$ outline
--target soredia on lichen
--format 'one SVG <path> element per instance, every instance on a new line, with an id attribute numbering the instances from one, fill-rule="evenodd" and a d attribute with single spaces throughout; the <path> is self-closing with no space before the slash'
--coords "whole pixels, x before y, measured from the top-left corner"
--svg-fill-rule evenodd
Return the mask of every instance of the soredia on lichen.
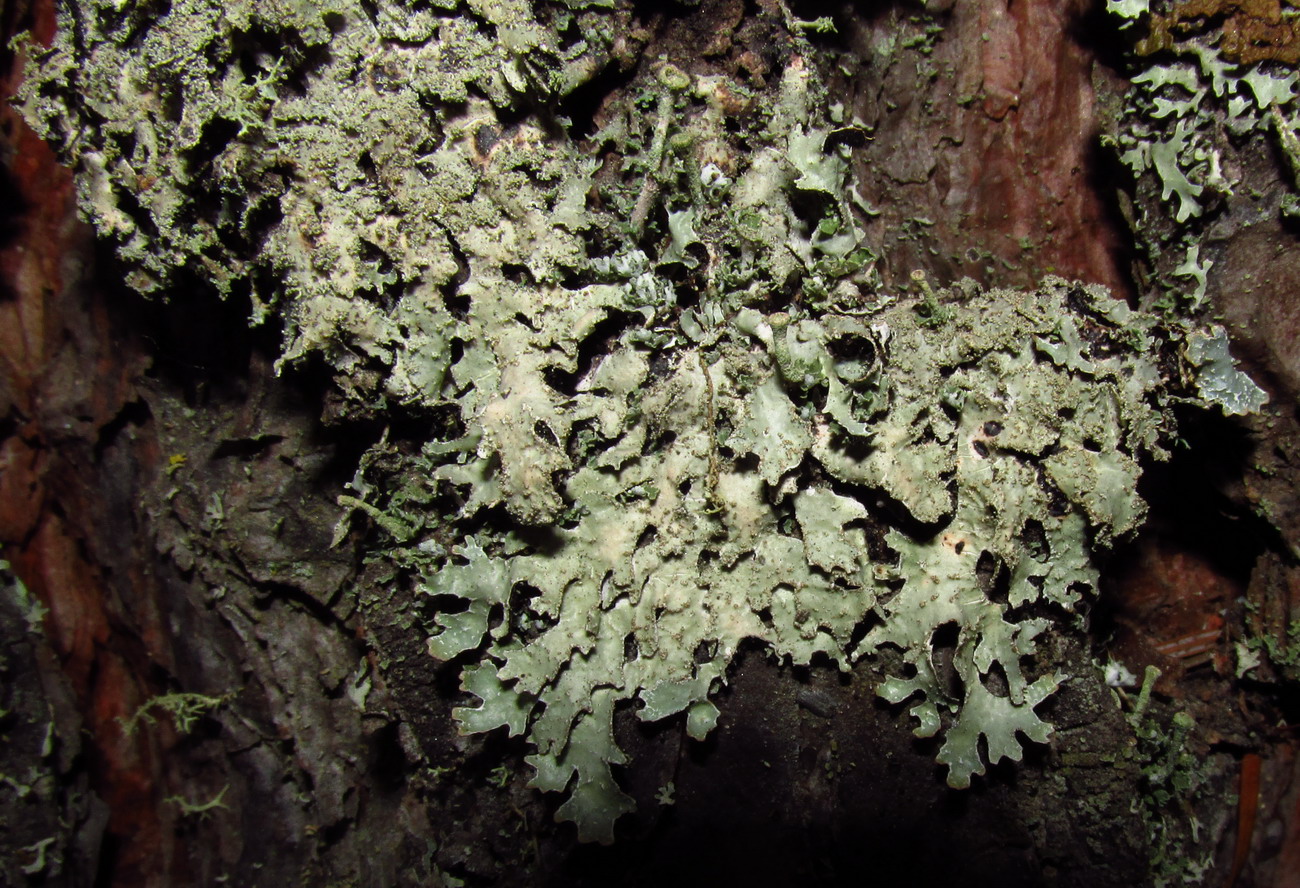
<path id="1" fill-rule="evenodd" d="M 1097 589 L 1092 555 L 1140 526 L 1145 508 L 1135 491 L 1142 457 L 1160 457 L 1167 424 L 1155 322 L 1096 289 L 1051 279 L 1032 293 L 959 286 L 917 299 L 879 294 L 847 163 L 855 127 L 828 119 L 826 97 L 797 52 L 761 97 L 720 75 L 694 76 L 668 65 L 638 75 L 628 101 L 602 110 L 599 130 L 581 145 L 547 109 L 612 63 L 613 33 L 629 30 L 625 4 L 488 2 L 173 3 L 158 8 L 92 0 L 64 4 L 63 31 L 24 87 L 27 112 L 78 167 L 81 206 L 117 248 L 136 288 L 173 297 L 197 279 L 284 320 L 286 365 L 312 352 L 325 357 L 354 409 L 373 416 L 396 406 L 440 419 L 416 453 L 381 442 L 366 456 L 343 506 L 375 518 L 390 557 L 432 602 L 427 651 L 458 668 L 465 700 L 452 714 L 466 733 L 504 729 L 529 744 L 534 787 L 568 794 L 558 813 L 586 840 L 612 841 L 616 818 L 633 808 L 611 769 L 628 759 L 613 738 L 620 706 L 647 720 L 681 717 L 691 738 L 704 738 L 721 716 L 712 700 L 743 641 L 754 638 L 791 663 L 850 663 L 891 649 L 902 666 L 878 686 L 883 698 L 909 706 L 919 736 L 944 735 L 939 757 L 955 787 L 1052 732 L 1035 710 L 1063 680 L 1033 663 L 1038 638 Z M 956 638 L 951 676 L 939 674 L 935 640 Z"/>

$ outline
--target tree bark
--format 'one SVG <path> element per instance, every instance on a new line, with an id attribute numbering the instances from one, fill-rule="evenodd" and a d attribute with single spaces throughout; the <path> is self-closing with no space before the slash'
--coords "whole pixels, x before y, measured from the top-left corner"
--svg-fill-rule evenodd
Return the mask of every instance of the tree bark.
<path id="1" fill-rule="evenodd" d="M 338 503 L 366 450 L 385 434 L 400 447 L 411 417 L 354 416 L 336 378 L 317 363 L 276 374 L 279 341 L 246 323 L 248 306 L 211 297 L 149 302 L 123 286 L 119 263 L 76 216 L 73 178 L 8 105 L 0 109 L 7 211 L 0 251 L 0 541 L 12 573 L 48 611 L 35 625 L 14 582 L 0 600 L 5 645 L 0 797 L 8 810 L 0 851 L 6 882 L 56 885 L 287 884 L 423 885 L 912 884 L 1087 886 L 1149 884 L 1151 846 L 1133 800 L 1148 790 L 1137 764 L 1116 752 L 1135 742 L 1132 724 L 1096 675 L 1067 683 L 1050 705 L 1056 735 L 965 794 L 944 786 L 933 742 L 911 737 L 906 713 L 876 697 L 872 668 L 782 667 L 756 645 L 733 664 L 719 728 L 699 744 L 675 721 L 649 726 L 621 712 L 616 737 L 633 760 L 621 780 L 638 805 L 611 848 L 584 845 L 554 815 L 559 802 L 526 787 L 525 746 L 496 734 L 460 736 L 450 712 L 462 700 L 458 667 L 437 664 L 415 630 L 421 605 L 391 592 L 394 571 L 358 531 L 335 543 Z M 1087 2 L 791 3 L 800 20 L 831 14 L 841 31 L 821 44 L 825 77 L 867 133 L 852 155 L 863 198 L 877 210 L 866 230 L 885 288 L 905 289 L 917 269 L 937 283 L 968 276 L 985 285 L 1031 287 L 1046 273 L 1102 284 L 1136 304 L 1150 302 L 1152 269 L 1125 217 L 1145 200 L 1099 143 L 1128 84 L 1119 38 Z M 1283 221 L 1249 225 L 1249 207 L 1229 204 L 1214 242 L 1213 306 L 1242 327 L 1246 365 L 1274 396 L 1270 412 L 1245 424 L 1190 421 L 1191 454 L 1150 475 L 1151 529 L 1113 559 L 1089 628 L 1054 639 L 1049 660 L 1086 664 L 1106 643 L 1132 666 L 1160 665 L 1154 710 L 1191 712 L 1198 726 L 1191 746 L 1209 765 L 1207 790 L 1194 800 L 1209 885 L 1234 870 L 1237 770 L 1245 755 L 1263 757 L 1261 811 L 1238 886 L 1282 886 L 1300 873 L 1278 834 L 1296 838 L 1300 769 L 1291 735 L 1295 676 L 1234 673 L 1231 650 L 1247 633 L 1285 635 L 1300 595 L 1300 458 L 1293 400 L 1299 385 L 1294 227 Z M 771 81 L 790 56 L 777 0 L 629 5 L 636 51 L 590 101 L 599 110 L 625 99 L 637 75 L 662 58 L 684 69 Z M 48 44 L 54 27 L 53 0 L 6 5 L 0 44 L 24 28 Z M 1239 151 L 1255 190 L 1284 187 L 1284 170 L 1262 142 Z M 1217 620 L 1208 664 L 1181 657 L 1169 644 L 1206 630 L 1207 614 Z M 5 93 L 15 94 L 22 66 L 7 52 Z M 655 799 L 671 783 L 673 804 Z"/>

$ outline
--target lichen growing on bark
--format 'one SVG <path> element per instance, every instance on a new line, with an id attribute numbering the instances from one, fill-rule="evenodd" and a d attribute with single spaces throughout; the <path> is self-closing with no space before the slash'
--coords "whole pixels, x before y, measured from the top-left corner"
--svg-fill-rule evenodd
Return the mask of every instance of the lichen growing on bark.
<path id="1" fill-rule="evenodd" d="M 640 66 L 623 100 L 601 108 L 588 135 L 558 112 L 575 89 L 628 58 L 618 50 L 629 11 L 614 2 L 253 3 L 177 0 L 167 5 L 65 2 L 60 35 L 25 86 L 27 114 L 78 168 L 82 209 L 117 247 L 133 287 L 176 300 L 195 282 L 250 299 L 256 321 L 277 316 L 285 329 L 283 364 L 320 354 L 358 410 L 440 416 L 441 433 L 400 459 L 404 484 L 385 486 L 367 467 L 389 450 L 381 441 L 358 472 L 345 514 L 372 516 L 390 557 L 434 603 L 429 654 L 458 664 L 469 703 L 452 713 L 468 733 L 504 728 L 528 741 L 536 788 L 569 793 L 559 812 L 585 840 L 611 841 L 616 819 L 632 807 L 610 768 L 627 760 L 613 738 L 614 711 L 623 704 L 647 721 L 683 714 L 690 737 L 704 738 L 720 716 L 712 700 L 743 640 L 756 639 L 794 663 L 849 663 L 893 647 L 904 665 L 879 694 L 910 706 L 921 736 L 940 734 L 951 785 L 967 786 L 989 759 L 1021 758 L 1021 737 L 1044 742 L 1052 729 L 1034 710 L 1062 681 L 1035 660 L 1036 641 L 1097 589 L 1093 555 L 1137 530 L 1145 510 L 1136 488 L 1141 458 L 1161 458 L 1169 424 L 1162 367 L 1173 335 L 1098 289 L 1051 278 L 1033 292 L 956 287 L 882 294 L 858 229 L 866 208 L 851 185 L 846 159 L 862 133 L 820 89 L 802 33 L 781 37 L 782 75 L 762 85 L 664 63 Z M 952 658 L 936 656 L 937 639 L 956 637 Z"/>
<path id="2" fill-rule="evenodd" d="M 1296 142 L 1299 33 L 1290 10 L 1285 14 L 1278 0 L 1252 4 L 1158 0 L 1108 0 L 1107 8 L 1133 47 L 1131 85 L 1112 140 L 1120 160 L 1132 171 L 1140 198 L 1133 231 L 1162 293 L 1152 306 L 1174 316 L 1201 316 L 1207 305 L 1207 276 L 1214 263 L 1203 246 L 1228 205 L 1252 192 L 1243 158 L 1246 147 L 1281 156 L 1286 186 L 1250 196 L 1262 205 L 1251 212 L 1295 215 L 1300 184 L 1300 143 Z M 1160 200 L 1142 200 L 1142 194 L 1158 192 Z"/>

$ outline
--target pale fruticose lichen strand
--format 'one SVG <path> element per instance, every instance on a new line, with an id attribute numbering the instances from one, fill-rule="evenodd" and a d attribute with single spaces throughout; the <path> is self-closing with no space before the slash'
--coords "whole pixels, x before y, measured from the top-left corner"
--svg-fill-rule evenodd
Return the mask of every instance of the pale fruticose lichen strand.
<path id="1" fill-rule="evenodd" d="M 28 117 L 76 163 L 81 208 L 117 247 L 133 287 L 178 299 L 195 283 L 250 298 L 256 321 L 276 314 L 286 330 L 282 364 L 318 353 L 365 410 L 453 411 L 452 431 L 403 458 L 405 485 L 385 489 L 364 463 L 344 504 L 378 517 L 387 555 L 417 575 L 416 589 L 441 604 L 427 638 L 430 655 L 462 664 L 462 688 L 478 702 L 453 710 L 464 732 L 504 729 L 527 740 L 534 787 L 568 794 L 559 812 L 585 840 L 612 841 L 615 820 L 633 807 L 610 767 L 627 761 L 612 732 L 620 704 L 647 721 L 682 714 L 690 737 L 704 738 L 720 717 L 712 700 L 743 640 L 755 638 L 792 663 L 851 663 L 892 647 L 905 665 L 878 693 L 911 709 L 919 736 L 939 735 L 951 785 L 964 788 L 992 760 L 1021 758 L 1021 738 L 1045 742 L 1052 728 L 1034 712 L 1063 678 L 1033 665 L 1037 640 L 1097 589 L 1093 554 L 1135 531 L 1145 512 L 1136 491 L 1140 458 L 1161 457 L 1170 422 L 1157 353 L 1168 334 L 1100 289 L 1049 278 L 1037 291 L 982 290 L 969 282 L 922 296 L 879 293 L 858 226 L 866 207 L 852 187 L 848 160 L 857 129 L 821 90 L 800 37 L 789 37 L 784 72 L 764 91 L 663 64 L 642 75 L 581 144 L 555 110 L 572 91 L 611 66 L 629 12 L 613 2 L 491 0 L 275 2 L 176 0 L 164 6 L 88 0 L 62 4 L 60 36 L 30 70 L 23 96 Z M 935 665 L 935 638 L 955 628 L 954 682 Z"/>

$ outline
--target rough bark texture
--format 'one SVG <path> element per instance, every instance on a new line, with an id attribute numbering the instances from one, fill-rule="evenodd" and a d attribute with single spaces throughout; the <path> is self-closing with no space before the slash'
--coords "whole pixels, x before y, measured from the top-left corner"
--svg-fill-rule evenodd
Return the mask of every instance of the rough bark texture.
<path id="1" fill-rule="evenodd" d="M 618 740 L 637 760 L 623 780 L 640 807 L 611 849 L 578 845 L 569 826 L 552 822 L 556 803 L 525 787 L 520 748 L 497 736 L 459 737 L 448 713 L 460 698 L 457 673 L 432 661 L 412 627 L 419 604 L 379 594 L 390 567 L 366 557 L 357 533 L 331 547 L 342 487 L 380 427 L 338 420 L 331 383 L 311 371 L 272 372 L 276 344 L 246 329 L 246 307 L 210 302 L 146 306 L 122 288 L 73 208 L 71 177 L 8 107 L 1 110 L 7 216 L 0 251 L 0 542 L 14 572 L 48 609 L 41 631 L 29 630 L 14 597 L 0 597 L 4 679 L 0 867 L 10 883 L 107 886 L 192 884 L 519 885 L 937 884 L 1102 886 L 1146 883 L 1150 845 L 1133 805 L 1142 777 L 1117 750 L 1133 740 L 1129 723 L 1098 680 L 1070 682 L 1051 703 L 1055 739 L 963 794 L 944 787 L 931 742 L 911 738 L 906 713 L 877 699 L 870 670 L 788 669 L 752 649 L 734 665 L 722 723 L 702 745 L 686 739 L 681 723 L 647 726 L 624 714 Z M 1049 271 L 1138 294 L 1109 161 L 1099 155 L 1100 92 L 1124 88 L 1082 2 L 881 4 L 796 9 L 805 18 L 832 11 L 847 26 L 836 44 L 844 102 L 874 130 L 855 155 L 868 201 L 881 209 L 871 233 L 886 283 L 901 286 L 916 267 L 941 281 L 967 274 L 987 283 L 1028 285 Z M 1298 877 L 1300 764 L 1293 752 L 1294 676 L 1234 677 L 1230 650 L 1250 630 L 1284 639 L 1300 598 L 1300 458 L 1294 406 L 1299 371 L 1294 230 L 1281 224 L 1236 225 L 1231 207 L 1217 242 L 1211 292 L 1227 319 L 1244 324 L 1252 369 L 1274 394 L 1274 410 L 1245 428 L 1220 422 L 1189 426 L 1193 451 L 1151 480 L 1152 532 L 1119 556 L 1089 633 L 1060 639 L 1048 659 L 1083 661 L 1108 631 L 1129 667 L 1161 665 L 1156 709 L 1191 711 L 1199 725 L 1192 748 L 1213 766 L 1210 788 L 1196 800 L 1210 885 L 1232 870 L 1237 762 L 1246 753 L 1263 756 L 1265 791 L 1241 886 L 1285 886 Z M 780 12 L 776 3 L 708 0 L 696 7 L 642 4 L 643 55 L 764 76 L 764 40 Z M 26 26 L 48 40 L 53 12 L 41 0 L 4 6 L 3 38 Z M 160 708 L 126 728 L 143 704 L 180 692 L 207 697 L 189 728 Z M 1218 633 L 1200 664 L 1169 652 L 1168 643 L 1203 632 Z M 1242 165 L 1277 187 L 1276 159 L 1254 156 Z M 671 781 L 676 803 L 656 805 L 656 791 Z M 7 92 L 19 75 L 5 54 Z"/>
<path id="2" fill-rule="evenodd" d="M 1098 154 L 1099 110 L 1092 81 L 1099 43 L 1086 37 L 1097 11 L 1086 2 L 926 4 L 937 16 L 918 19 L 916 9 L 903 4 L 866 5 L 847 18 L 853 30 L 845 37 L 857 62 L 844 75 L 853 108 L 876 132 L 855 158 L 868 199 L 882 210 L 872 234 L 886 260 L 884 274 L 891 285 L 903 284 L 914 267 L 924 269 L 939 281 L 968 276 L 981 281 L 1028 286 L 1048 273 L 1104 284 L 1118 294 L 1130 292 L 1123 234 L 1115 227 L 1116 213 L 1106 185 L 1107 161 Z"/>

